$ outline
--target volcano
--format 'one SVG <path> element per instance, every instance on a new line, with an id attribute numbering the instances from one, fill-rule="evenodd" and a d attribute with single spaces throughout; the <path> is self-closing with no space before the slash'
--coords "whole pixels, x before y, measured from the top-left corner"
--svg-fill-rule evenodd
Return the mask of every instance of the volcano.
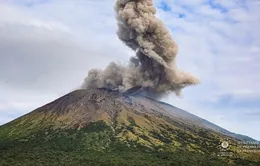
<path id="1" fill-rule="evenodd" d="M 255 141 L 251 138 L 246 136 L 235 134 L 203 119 L 163 102 L 158 101 L 137 93 L 135 89 L 120 93 L 116 90 L 98 89 L 89 89 L 85 90 L 77 90 L 66 95 L 19 118 L 0 127 L 0 165 L 179 165 L 260 165 L 260 152 L 250 153 L 243 152 L 243 147 L 238 143 L 242 141 Z M 229 147 L 221 146 L 222 141 L 229 143 Z"/>

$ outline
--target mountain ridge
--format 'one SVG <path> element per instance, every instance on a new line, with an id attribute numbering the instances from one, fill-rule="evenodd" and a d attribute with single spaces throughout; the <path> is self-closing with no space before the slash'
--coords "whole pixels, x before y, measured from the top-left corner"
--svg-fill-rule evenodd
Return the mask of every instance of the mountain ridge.
<path id="1" fill-rule="evenodd" d="M 154 101 L 155 102 L 159 102 L 161 104 L 171 107 L 171 108 L 179 110 L 181 112 L 186 114 L 186 118 L 188 116 L 190 116 L 194 118 L 198 119 L 202 122 L 207 124 L 204 124 L 210 129 L 215 130 L 213 131 L 219 132 L 225 135 L 230 136 L 235 138 L 240 139 L 244 141 L 257 141 L 257 140 L 245 135 L 232 132 L 228 131 L 228 130 L 213 123 L 205 119 L 191 113 L 187 111 L 174 106 L 168 103 L 154 99 L 145 95 L 142 95 L 139 93 L 133 95 L 134 96 L 141 96 L 147 98 Z M 132 94 L 130 94 L 131 95 L 132 97 Z"/>
<path id="2" fill-rule="evenodd" d="M 171 111 L 175 113 L 176 118 L 180 118 L 180 119 L 184 118 L 184 120 L 188 121 L 192 121 L 197 125 L 204 128 L 209 129 L 224 135 L 228 136 L 244 141 L 256 141 L 256 140 L 252 138 L 245 135 L 240 134 L 231 132 L 207 120 L 193 114 L 189 112 L 174 106 L 165 102 L 154 99 L 145 95 L 143 95 L 139 93 L 124 93 L 120 94 L 117 90 L 111 90 L 102 88 L 97 91 L 100 91 L 107 92 L 111 94 L 115 94 L 122 97 L 127 99 L 128 98 L 134 97 L 138 99 L 146 99 L 151 100 L 156 103 L 162 104 L 162 105 L 167 107 L 170 109 L 167 111 Z M 85 93 L 83 92 L 87 92 L 90 90 L 76 90 L 56 99 L 51 102 L 36 109 L 33 111 L 37 111 L 44 107 L 49 107 L 52 103 L 56 103 L 57 102 L 62 98 L 75 94 L 80 95 L 80 99 Z M 23 117 L 31 113 L 31 112 L 28 113 L 22 116 Z M 96 91 L 94 88 L 92 91 Z M 10 123 L 13 121 L 9 122 Z"/>
<path id="3" fill-rule="evenodd" d="M 40 160 L 44 160 L 44 163 L 52 161 L 49 165 L 58 165 L 62 164 L 67 165 L 69 163 L 73 165 L 79 161 L 78 158 L 82 159 L 86 165 L 103 165 L 109 163 L 112 165 L 127 165 L 130 161 L 131 165 L 206 165 L 226 165 L 229 163 L 236 165 L 241 162 L 245 165 L 251 164 L 256 165 L 260 159 L 259 155 L 254 156 L 241 152 L 242 147 L 236 144 L 242 140 L 226 135 L 209 128 L 202 119 L 185 111 L 141 95 L 131 95 L 110 90 L 102 89 L 90 89 L 88 90 L 76 90 L 45 105 L 15 120 L 0 127 L 0 156 L 3 156 L 3 162 L 9 163 L 10 158 L 16 159 L 10 163 L 16 165 L 19 158 L 24 165 L 33 165 Z M 221 149 L 220 145 L 223 140 L 228 140 L 232 146 L 228 151 L 235 156 L 227 159 L 219 156 Z M 90 154 L 101 155 L 99 159 Z M 65 156 L 69 156 L 67 160 L 60 160 Z M 52 158 L 53 154 L 57 155 L 57 159 Z M 29 159 L 36 155 L 36 159 Z"/>

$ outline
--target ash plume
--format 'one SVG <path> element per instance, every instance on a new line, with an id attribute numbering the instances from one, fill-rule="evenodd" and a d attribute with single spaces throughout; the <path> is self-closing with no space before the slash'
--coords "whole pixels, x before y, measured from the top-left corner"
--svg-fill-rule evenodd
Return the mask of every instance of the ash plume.
<path id="1" fill-rule="evenodd" d="M 103 70 L 99 69 L 93 69 L 89 71 L 87 78 L 85 78 L 82 88 L 100 88 L 117 89 L 122 92 L 132 88 L 141 87 L 143 92 L 151 96 L 157 97 L 173 91 L 178 95 L 183 88 L 187 86 L 199 83 L 198 79 L 190 74 L 179 70 L 176 65 L 176 56 L 178 51 L 178 47 L 176 43 L 172 38 L 169 32 L 161 20 L 155 17 L 156 11 L 152 0 L 117 0 L 115 8 L 118 27 L 117 36 L 118 34 L 119 39 L 134 51 L 136 52 L 136 56 L 131 58 L 128 65 L 125 66 L 112 62 Z"/>

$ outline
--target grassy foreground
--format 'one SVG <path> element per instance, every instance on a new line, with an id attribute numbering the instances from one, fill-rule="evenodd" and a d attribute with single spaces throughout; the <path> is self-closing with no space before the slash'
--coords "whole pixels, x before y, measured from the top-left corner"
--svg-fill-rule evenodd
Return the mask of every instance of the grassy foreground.
<path id="1" fill-rule="evenodd" d="M 5 134 L 6 130 L 0 130 L 0 166 L 14 166 L 18 165 L 22 166 L 61 165 L 69 165 L 73 166 L 78 165 L 90 165 L 88 166 L 99 165 L 148 165 L 154 166 L 161 165 L 186 166 L 197 165 L 213 166 L 234 165 L 243 165 L 247 166 L 254 165 L 260 165 L 260 162 L 241 159 L 220 158 L 213 153 L 201 153 L 189 151 L 181 148 L 176 148 L 175 150 L 171 150 L 168 148 L 164 148 L 164 145 L 160 146 L 148 147 L 141 144 L 137 141 L 125 140 L 123 141 L 116 136 L 116 132 L 122 132 L 120 131 L 114 131 L 102 121 L 91 123 L 87 128 L 77 129 L 64 129 L 54 130 L 51 128 L 47 128 L 26 136 L 20 137 L 14 134 Z M 161 141 L 167 141 L 166 139 Z"/>

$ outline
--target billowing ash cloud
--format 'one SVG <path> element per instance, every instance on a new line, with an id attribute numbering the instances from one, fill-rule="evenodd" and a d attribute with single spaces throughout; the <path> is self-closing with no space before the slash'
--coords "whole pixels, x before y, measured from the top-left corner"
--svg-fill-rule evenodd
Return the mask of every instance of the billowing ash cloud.
<path id="1" fill-rule="evenodd" d="M 131 58 L 128 65 L 125 66 L 112 62 L 103 70 L 99 69 L 93 69 L 89 71 L 88 76 L 84 81 L 83 88 L 100 88 L 117 89 L 120 91 L 124 91 L 131 88 L 140 87 L 144 92 L 154 96 L 154 95 L 159 96 L 169 92 L 174 92 L 178 95 L 180 93 L 181 89 L 189 85 L 197 84 L 199 80 L 193 76 L 176 68 L 176 56 L 178 51 L 178 47 L 165 26 L 162 21 L 155 17 L 156 9 L 154 8 L 152 0 L 117 0 L 115 8 L 117 16 L 118 28 L 118 36 L 125 44 L 136 52 L 136 56 Z"/>

